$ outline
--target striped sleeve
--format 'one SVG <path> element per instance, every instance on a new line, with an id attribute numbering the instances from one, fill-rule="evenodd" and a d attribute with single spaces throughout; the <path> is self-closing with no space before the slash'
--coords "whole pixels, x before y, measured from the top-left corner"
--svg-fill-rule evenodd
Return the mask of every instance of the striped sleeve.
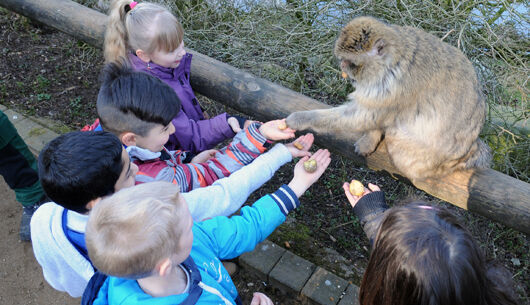
<path id="1" fill-rule="evenodd" d="M 296 208 L 300 205 L 298 198 L 295 194 L 290 188 L 290 187 L 284 184 L 275 192 L 270 195 L 274 200 L 284 215 L 287 215 L 291 211 Z"/>
<path id="2" fill-rule="evenodd" d="M 237 133 L 232 142 L 217 152 L 214 159 L 210 159 L 206 163 L 201 164 L 205 171 L 205 175 L 213 176 L 215 178 L 222 178 L 228 176 L 232 173 L 251 163 L 269 147 L 273 143 L 266 139 L 259 131 L 260 123 L 253 123 L 248 128 Z"/>

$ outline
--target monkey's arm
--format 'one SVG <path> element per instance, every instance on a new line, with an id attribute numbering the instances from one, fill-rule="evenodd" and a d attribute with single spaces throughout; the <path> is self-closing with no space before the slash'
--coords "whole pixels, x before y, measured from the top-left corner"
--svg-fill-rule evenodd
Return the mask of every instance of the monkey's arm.
<path id="1" fill-rule="evenodd" d="M 318 133 L 329 133 L 334 134 L 346 132 L 362 132 L 370 130 L 377 129 L 375 116 L 369 112 L 358 108 L 350 103 L 349 104 L 329 109 L 320 109 L 316 110 L 295 112 L 288 116 L 286 121 L 289 127 L 298 130 L 312 129 L 314 131 Z"/>

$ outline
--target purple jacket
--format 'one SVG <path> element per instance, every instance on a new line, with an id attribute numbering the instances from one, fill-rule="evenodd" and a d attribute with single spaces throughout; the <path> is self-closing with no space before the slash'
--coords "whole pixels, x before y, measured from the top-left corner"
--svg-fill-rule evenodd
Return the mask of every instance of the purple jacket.
<path id="1" fill-rule="evenodd" d="M 174 89 L 181 102 L 181 110 L 172 121 L 175 127 L 175 133 L 171 135 L 166 146 L 169 150 L 186 150 L 195 153 L 209 149 L 228 138 L 232 138 L 235 134 L 227 122 L 227 114 L 223 113 L 210 119 L 205 119 L 201 108 L 189 82 L 192 55 L 187 53 L 183 58 L 180 64 L 177 68 L 166 68 L 150 62 L 149 66 L 134 54 L 129 54 L 129 59 L 135 69 L 141 71 L 146 72 L 160 79 Z"/>

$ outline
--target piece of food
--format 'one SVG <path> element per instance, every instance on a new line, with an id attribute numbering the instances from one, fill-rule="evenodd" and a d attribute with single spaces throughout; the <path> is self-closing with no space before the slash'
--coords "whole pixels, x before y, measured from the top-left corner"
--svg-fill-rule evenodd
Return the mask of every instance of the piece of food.
<path id="1" fill-rule="evenodd" d="M 347 78 L 348 77 L 347 73 L 343 71 L 342 74 L 342 76 L 343 78 Z"/>
<path id="2" fill-rule="evenodd" d="M 282 122 L 279 123 L 278 128 L 281 130 L 283 130 L 287 128 L 287 127 L 286 123 L 282 121 Z"/>
<path id="3" fill-rule="evenodd" d="M 311 173 L 315 172 L 317 168 L 317 164 L 316 160 L 312 159 L 308 160 L 303 163 L 304 167 L 304 168 L 307 172 Z"/>
<path id="4" fill-rule="evenodd" d="M 361 196 L 364 192 L 364 188 L 363 184 L 359 181 L 357 180 L 353 180 L 350 182 L 349 189 L 350 193 L 355 196 Z"/>
<path id="5" fill-rule="evenodd" d="M 300 143 L 298 142 L 294 142 L 293 145 L 299 150 L 301 150 L 305 147 Z"/>

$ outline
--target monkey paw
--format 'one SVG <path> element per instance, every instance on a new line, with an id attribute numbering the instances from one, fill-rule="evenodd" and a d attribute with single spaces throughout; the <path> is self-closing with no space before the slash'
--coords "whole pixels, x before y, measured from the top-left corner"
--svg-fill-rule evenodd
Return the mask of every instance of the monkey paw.
<path id="1" fill-rule="evenodd" d="M 366 136 L 362 136 L 359 140 L 355 142 L 355 152 L 360 155 L 365 156 L 367 156 L 373 152 L 374 152 L 377 147 L 378 141 L 377 142 Z"/>
<path id="2" fill-rule="evenodd" d="M 289 127 L 296 130 L 303 130 L 308 128 L 309 126 L 307 125 L 308 121 L 306 112 L 304 111 L 298 111 L 300 112 L 295 112 L 291 114 L 286 118 L 286 122 L 288 126 Z"/>

